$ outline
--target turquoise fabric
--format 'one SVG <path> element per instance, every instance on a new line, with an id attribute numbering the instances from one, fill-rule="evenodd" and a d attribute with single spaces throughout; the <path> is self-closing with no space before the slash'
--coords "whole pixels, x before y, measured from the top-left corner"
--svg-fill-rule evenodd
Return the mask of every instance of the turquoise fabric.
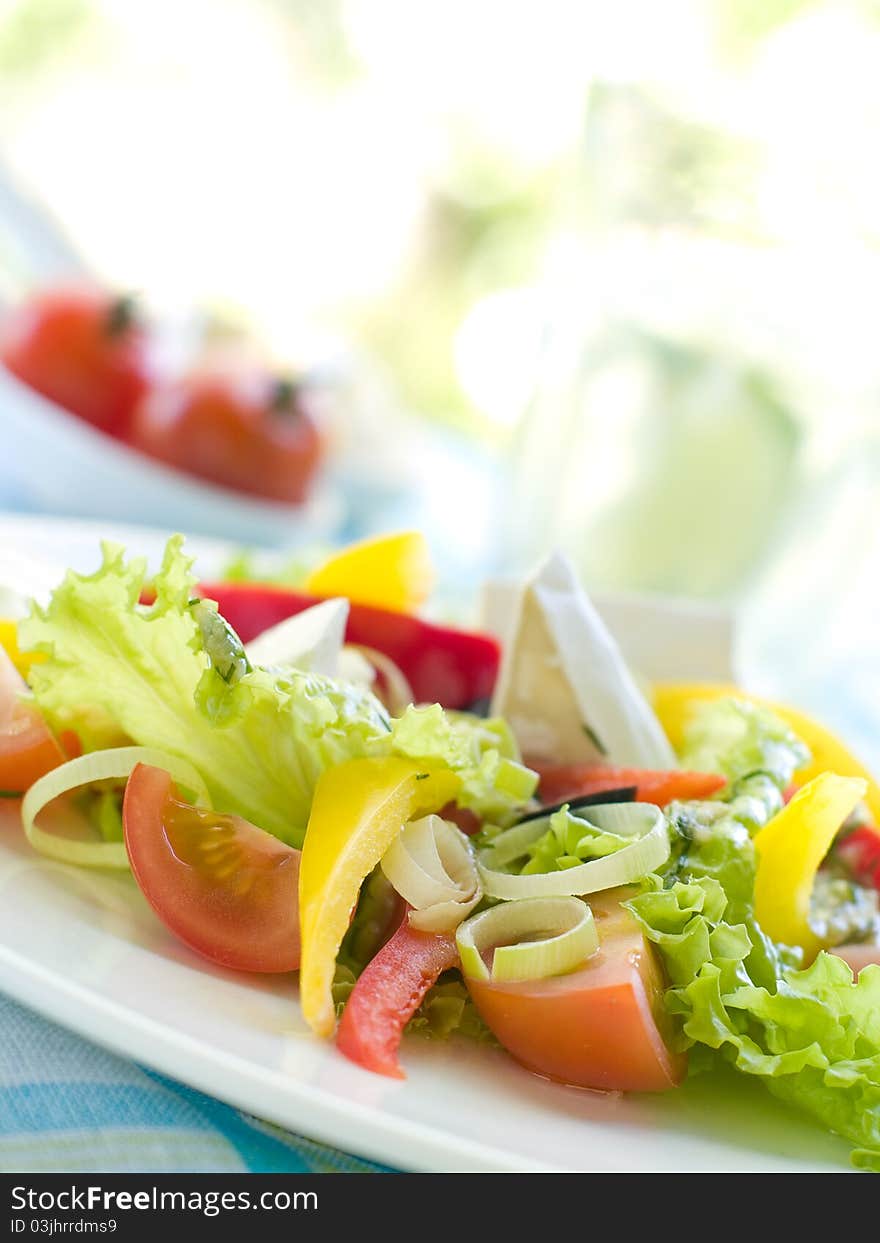
<path id="1" fill-rule="evenodd" d="M 385 1172 L 385 1168 L 281 1130 L 92 1045 L 0 995 L 0 1169 L 4 1172 L 243 1172 L 278 1173 Z"/>

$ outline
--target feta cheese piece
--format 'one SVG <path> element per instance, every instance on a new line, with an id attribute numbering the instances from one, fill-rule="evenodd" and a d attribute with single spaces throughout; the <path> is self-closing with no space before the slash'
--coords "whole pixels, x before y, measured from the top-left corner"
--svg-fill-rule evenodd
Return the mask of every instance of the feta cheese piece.
<path id="1" fill-rule="evenodd" d="M 348 599 L 335 598 L 326 600 L 282 621 L 259 635 L 246 645 L 246 653 L 251 663 L 262 666 L 291 667 L 308 672 L 332 676 L 337 676 L 349 611 Z"/>
<path id="2" fill-rule="evenodd" d="M 740 681 L 736 657 L 736 618 L 730 609 L 720 605 L 663 597 L 610 592 L 592 594 L 590 598 L 599 616 L 612 635 L 637 682 L 705 682 L 736 683 Z M 481 588 L 480 626 L 505 645 L 511 637 L 521 585 L 515 578 L 488 579 Z"/>
<path id="3" fill-rule="evenodd" d="M 675 755 L 655 714 L 637 687 L 613 639 L 581 587 L 571 562 L 560 553 L 553 553 L 523 586 L 514 605 L 514 620 L 509 641 L 505 644 L 500 673 L 492 703 L 492 713 L 504 716 L 511 725 L 526 760 L 556 764 L 605 762 L 630 767 L 661 769 L 676 767 Z"/>

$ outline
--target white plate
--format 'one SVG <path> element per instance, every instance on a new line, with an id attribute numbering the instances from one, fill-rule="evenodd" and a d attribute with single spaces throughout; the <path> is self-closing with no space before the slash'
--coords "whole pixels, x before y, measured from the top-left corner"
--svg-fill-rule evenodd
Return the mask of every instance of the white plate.
<path id="1" fill-rule="evenodd" d="M 403 1059 L 410 1077 L 400 1084 L 362 1071 L 310 1035 L 299 1014 L 293 978 L 247 977 L 216 969 L 182 947 L 159 924 L 129 877 L 97 875 L 49 862 L 31 853 L 23 839 L 14 809 L 0 810 L 0 990 L 102 1045 L 263 1118 L 344 1149 L 404 1169 L 435 1171 L 833 1171 L 847 1168 L 848 1146 L 796 1117 L 743 1077 L 722 1082 L 697 1079 L 665 1097 L 622 1097 L 569 1090 L 527 1074 L 500 1052 L 459 1040 L 439 1046 L 413 1037 L 405 1042 Z M 63 562 L 68 546 L 82 560 L 83 532 L 55 526 L 54 556 Z M 0 540 L 26 541 L 28 522 L 0 523 Z M 53 526 L 33 523 L 35 553 Z M 144 536 L 143 551 L 153 548 L 156 536 Z"/>
<path id="2" fill-rule="evenodd" d="M 12 997 L 98 1043 L 256 1115 L 341 1148 L 400 1168 L 433 1171 L 711 1171 L 828 1171 L 847 1167 L 847 1147 L 789 1115 L 753 1084 L 694 1083 L 663 1098 L 607 1096 L 558 1087 L 521 1071 L 502 1053 L 460 1041 L 438 1046 L 413 1037 L 403 1048 L 408 1080 L 400 1084 L 360 1070 L 308 1033 L 299 1013 L 293 979 L 246 977 L 216 969 L 182 947 L 161 927 L 130 878 L 94 875 L 35 857 L 23 842 L 15 815 L 0 812 L 0 987 Z"/>

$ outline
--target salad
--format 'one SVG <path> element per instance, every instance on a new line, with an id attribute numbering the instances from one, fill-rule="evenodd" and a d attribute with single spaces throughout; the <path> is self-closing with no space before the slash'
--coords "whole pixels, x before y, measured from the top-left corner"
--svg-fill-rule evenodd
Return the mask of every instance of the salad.
<path id="1" fill-rule="evenodd" d="M 723 1065 L 760 1080 L 774 1096 L 850 1142 L 855 1166 L 880 1172 L 880 787 L 839 740 L 803 714 L 723 684 L 640 684 L 563 556 L 553 555 L 515 591 L 499 638 L 423 620 L 418 614 L 431 589 L 431 564 L 421 535 L 407 532 L 354 545 L 285 584 L 244 579 L 199 583 L 180 537 L 170 539 L 158 574 L 110 543 L 93 575 L 69 572 L 47 601 L 0 625 L 0 791 L 21 803 L 22 829 L 35 850 L 72 866 L 129 870 L 168 932 L 211 961 L 241 972 L 299 972 L 299 1004 L 312 1031 L 369 1072 L 403 1079 L 404 1031 L 493 1042 L 533 1073 L 600 1092 L 664 1092 Z"/>

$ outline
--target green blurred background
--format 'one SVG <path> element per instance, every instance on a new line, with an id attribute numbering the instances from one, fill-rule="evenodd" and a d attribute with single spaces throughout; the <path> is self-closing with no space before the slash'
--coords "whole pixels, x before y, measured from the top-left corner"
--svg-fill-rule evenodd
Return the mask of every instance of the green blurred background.
<path id="1" fill-rule="evenodd" d="M 158 308 L 199 304 L 219 324 L 249 331 L 279 361 L 299 361 L 340 340 L 410 424 L 444 430 L 457 460 L 476 464 L 431 512 L 467 545 L 469 522 L 493 528 L 480 556 L 495 566 L 522 566 L 553 541 L 571 549 L 590 584 L 720 599 L 786 600 L 816 614 L 873 587 L 880 299 L 880 5 L 863 0 L 619 0 L 610 5 L 558 0 L 323 0 L 2 0 L 0 4 L 0 138 L 7 174 L 53 212 L 90 268 L 113 285 L 142 289 Z M 3 290 L 11 297 L 34 276 L 0 230 Z M 382 403 L 374 445 L 363 470 L 382 465 Z M 832 567 L 816 558 L 833 515 Z"/>

